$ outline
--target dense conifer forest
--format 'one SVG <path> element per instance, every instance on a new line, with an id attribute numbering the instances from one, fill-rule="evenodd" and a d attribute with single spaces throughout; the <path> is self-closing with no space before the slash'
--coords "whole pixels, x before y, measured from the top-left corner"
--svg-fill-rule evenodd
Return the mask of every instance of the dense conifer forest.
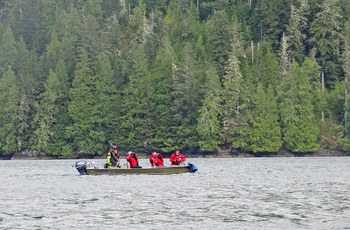
<path id="1" fill-rule="evenodd" d="M 256 153 L 276 153 L 282 148 L 298 153 L 309 153 L 319 149 L 350 148 L 349 126 L 350 26 L 350 1 L 344 0 L 116 0 L 0 0 L 0 153 L 9 154 L 24 150 L 38 150 L 57 157 L 71 157 L 79 153 L 92 154 L 103 154 L 112 142 L 118 142 L 119 148 L 143 152 L 154 150 L 168 152 L 176 148 L 193 148 L 204 151 L 216 151 L 220 149 L 239 149 Z"/>

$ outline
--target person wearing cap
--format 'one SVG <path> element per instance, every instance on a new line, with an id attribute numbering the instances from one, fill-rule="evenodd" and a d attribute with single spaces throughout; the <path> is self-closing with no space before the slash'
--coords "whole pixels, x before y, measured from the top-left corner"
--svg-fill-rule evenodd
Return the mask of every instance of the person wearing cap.
<path id="1" fill-rule="evenodd" d="M 139 165 L 139 161 L 137 156 L 135 152 L 129 151 L 127 156 L 126 159 L 129 164 L 129 167 L 132 168 L 142 168 Z"/>
<path id="2" fill-rule="evenodd" d="M 110 158 L 111 166 L 118 166 L 118 168 L 120 164 L 119 161 L 119 154 L 117 148 L 117 144 L 115 143 L 113 143 L 111 148 L 110 149 L 108 153 L 112 156 Z"/>
<path id="3" fill-rule="evenodd" d="M 186 160 L 185 156 L 181 153 L 180 152 L 179 150 L 176 150 L 170 157 L 169 159 L 172 165 L 178 165 Z"/>
<path id="4" fill-rule="evenodd" d="M 163 167 L 164 165 L 164 158 L 161 154 L 154 151 L 151 155 L 149 159 L 150 162 L 152 167 L 156 166 L 159 167 Z"/>

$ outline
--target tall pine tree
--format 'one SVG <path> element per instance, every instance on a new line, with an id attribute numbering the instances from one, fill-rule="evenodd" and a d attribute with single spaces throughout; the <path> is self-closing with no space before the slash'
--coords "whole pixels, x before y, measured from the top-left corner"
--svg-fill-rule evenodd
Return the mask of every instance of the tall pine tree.
<path id="1" fill-rule="evenodd" d="M 302 153 L 312 152 L 318 150 L 319 146 L 317 142 L 319 133 L 318 127 L 314 125 L 315 118 L 313 100 L 314 99 L 310 82 L 310 78 L 302 68 L 294 61 L 291 71 L 283 80 L 279 88 L 279 98 L 280 102 L 279 107 L 281 114 L 283 137 L 284 142 L 287 148 L 294 152 L 304 152 Z"/>
<path id="2" fill-rule="evenodd" d="M 220 120 L 221 108 L 221 101 L 222 89 L 219 77 L 214 67 L 210 67 L 206 72 L 206 82 L 204 86 L 205 90 L 205 95 L 202 102 L 202 105 L 199 111 L 197 130 L 200 139 L 199 144 L 201 150 L 216 151 L 218 147 L 221 142 L 220 138 L 221 124 Z"/>
<path id="3" fill-rule="evenodd" d="M 0 142 L 0 150 L 6 154 L 10 153 L 14 153 L 19 150 L 18 142 L 17 138 L 18 134 L 19 114 L 19 105 L 20 99 L 19 90 L 17 86 L 17 81 L 14 72 L 9 65 L 8 69 L 0 80 Z"/>
<path id="4" fill-rule="evenodd" d="M 248 145 L 246 147 L 247 150 L 250 150 L 256 153 L 259 152 L 270 152 L 275 153 L 279 150 L 282 145 L 281 134 L 279 123 L 279 116 L 278 114 L 276 97 L 272 85 L 270 85 L 266 91 L 263 88 L 262 84 L 258 84 L 257 91 L 253 101 L 254 107 L 252 114 L 252 121 L 250 127 L 250 131 L 246 132 L 246 133 L 250 134 L 245 137 L 247 141 Z"/>

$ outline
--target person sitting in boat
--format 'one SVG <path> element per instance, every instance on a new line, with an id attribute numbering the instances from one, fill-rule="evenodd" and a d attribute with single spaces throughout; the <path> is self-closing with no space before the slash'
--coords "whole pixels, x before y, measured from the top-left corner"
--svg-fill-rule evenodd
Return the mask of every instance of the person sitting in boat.
<path id="1" fill-rule="evenodd" d="M 112 166 L 111 159 L 111 154 L 112 153 L 108 152 L 106 160 L 106 164 L 105 164 L 104 168 L 108 168 L 108 167 Z"/>
<path id="2" fill-rule="evenodd" d="M 141 168 L 141 166 L 139 166 L 139 161 L 137 156 L 135 152 L 129 151 L 128 153 L 128 157 L 127 155 L 126 159 L 129 165 L 129 168 Z"/>
<path id="3" fill-rule="evenodd" d="M 149 159 L 150 162 L 152 167 L 156 166 L 159 167 L 163 167 L 164 165 L 164 157 L 162 156 L 163 155 L 154 151 L 151 155 Z"/>
<path id="4" fill-rule="evenodd" d="M 108 153 L 111 155 L 110 159 L 110 163 L 111 165 L 109 166 L 115 166 L 119 167 L 120 166 L 119 155 L 117 148 L 117 144 L 115 143 L 113 143 L 111 148 L 110 149 Z M 108 156 L 107 157 L 108 159 Z"/>
<path id="5" fill-rule="evenodd" d="M 176 150 L 170 157 L 169 159 L 172 165 L 181 165 L 179 164 L 183 162 L 187 159 L 185 157 L 181 152 L 180 154 L 180 150 Z"/>

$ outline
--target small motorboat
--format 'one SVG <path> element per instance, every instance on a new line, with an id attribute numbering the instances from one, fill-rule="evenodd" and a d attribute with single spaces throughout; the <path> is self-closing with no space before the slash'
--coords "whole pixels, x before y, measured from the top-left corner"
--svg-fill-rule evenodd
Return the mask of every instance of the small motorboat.
<path id="1" fill-rule="evenodd" d="M 85 161 L 80 161 L 75 162 L 73 167 L 78 171 L 80 175 L 108 175 L 131 174 L 149 174 L 153 175 L 172 174 L 186 173 L 188 172 L 193 173 L 198 170 L 197 166 L 189 162 L 187 165 L 176 165 L 160 167 L 138 168 L 128 168 L 124 167 L 118 168 L 119 167 L 98 168 L 93 162 L 89 163 Z"/>

